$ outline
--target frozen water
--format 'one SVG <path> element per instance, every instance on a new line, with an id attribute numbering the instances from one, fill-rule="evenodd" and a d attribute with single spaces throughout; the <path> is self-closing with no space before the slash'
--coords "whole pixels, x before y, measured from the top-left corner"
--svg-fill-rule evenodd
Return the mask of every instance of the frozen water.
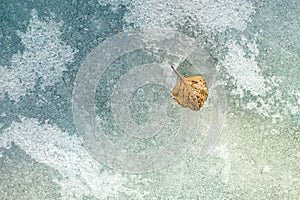
<path id="1" fill-rule="evenodd" d="M 238 94 L 242 99 L 244 96 L 244 90 L 249 91 L 252 95 L 256 96 L 260 95 L 261 96 L 265 96 L 270 87 L 266 87 L 265 78 L 261 75 L 261 71 L 256 60 L 255 60 L 259 53 L 257 47 L 255 43 L 253 48 L 247 57 L 244 51 L 242 46 L 236 43 L 238 42 L 229 41 L 227 45 L 228 49 L 229 49 L 228 53 L 225 57 L 225 59 L 221 61 L 223 66 L 225 67 L 230 76 L 232 76 L 234 80 L 237 87 L 236 91 L 231 92 Z M 254 45 L 251 42 L 250 45 Z"/>
<path id="2" fill-rule="evenodd" d="M 155 0 L 154 1 L 136 0 L 126 2 L 114 1 L 100 1 L 101 4 L 107 4 L 108 2 L 115 6 L 128 3 L 129 10 L 125 15 L 125 20 L 128 24 L 133 23 L 135 27 L 143 28 L 152 27 L 174 26 L 177 24 L 184 23 L 186 20 L 191 19 L 198 26 L 202 28 L 206 31 L 216 31 L 221 32 L 231 28 L 242 30 L 246 29 L 247 23 L 250 19 L 250 17 L 254 10 L 252 3 L 244 0 L 239 0 L 219 1 L 215 0 L 183 1 L 177 0 L 173 1 Z"/>
<path id="3" fill-rule="evenodd" d="M 64 70 L 66 70 L 66 64 L 71 62 L 76 52 L 73 49 L 60 39 L 61 33 L 60 28 L 63 23 L 57 23 L 49 19 L 46 21 L 42 21 L 37 17 L 37 13 L 34 9 L 31 13 L 32 17 L 25 33 L 16 30 L 18 35 L 21 39 L 22 44 L 25 46 L 25 51 L 13 55 L 11 62 L 11 66 L 0 66 L 0 89 L 2 96 L 6 91 L 10 97 L 15 100 L 19 100 L 21 96 L 25 95 L 28 90 L 32 90 L 39 79 L 41 79 L 42 85 L 43 88 L 49 85 L 53 85 L 57 82 L 62 81 L 62 75 Z"/>
<path id="4" fill-rule="evenodd" d="M 122 191 L 126 193 L 132 193 L 122 187 L 126 184 L 126 180 L 120 174 L 111 174 L 108 172 L 99 173 L 102 167 L 98 162 L 94 160 L 88 152 L 82 147 L 82 138 L 75 136 L 70 136 L 54 126 L 47 124 L 40 125 L 36 119 L 27 119 L 23 118 L 20 123 L 13 123 L 10 128 L 6 129 L 1 135 L 0 142 L 0 148 L 9 148 L 12 142 L 27 153 L 33 159 L 38 162 L 46 165 L 58 171 L 62 178 L 56 181 L 62 189 L 61 194 L 63 199 L 81 199 L 85 195 L 92 195 L 96 197 L 106 199 L 106 197 L 115 195 L 117 191 Z"/>
<path id="5" fill-rule="evenodd" d="M 231 0 L 227 1 L 209 0 L 186 1 L 156 0 L 147 1 L 129 0 L 52 1 L 46 2 L 33 1 L 21 3 L 5 0 L 0 2 L 0 62 L 0 170 L 1 174 L 0 199 L 14 199 L 20 197 L 35 199 L 44 199 L 45 195 L 55 198 L 70 199 L 300 199 L 300 168 L 299 163 L 300 143 L 300 69 L 299 23 L 300 4 L 299 0 Z M 197 137 L 182 156 L 161 171 L 137 175 L 125 173 L 109 168 L 98 162 L 86 148 L 84 134 L 76 130 L 71 111 L 72 101 L 71 94 L 79 71 L 86 58 L 99 58 L 99 53 L 86 57 L 98 45 L 123 32 L 131 33 L 137 30 L 154 30 L 161 30 L 154 33 L 149 31 L 147 37 L 141 37 L 141 42 L 147 44 L 165 38 L 159 49 L 151 47 L 146 50 L 130 52 L 111 63 L 95 87 L 95 111 L 107 137 L 131 152 L 139 151 L 146 153 L 165 147 L 172 139 L 180 125 L 180 110 L 174 103 L 169 106 L 166 113 L 158 108 L 164 108 L 165 98 L 158 99 L 162 104 L 152 101 L 158 92 L 164 93 L 174 85 L 175 78 L 165 65 L 175 64 L 183 75 L 201 74 L 208 80 L 217 72 L 223 80 L 208 81 L 210 97 L 199 114 L 199 128 L 191 127 Z M 146 80 L 148 75 L 143 77 L 143 70 L 138 70 L 135 66 L 148 66 L 153 61 L 161 64 L 158 78 L 165 77 L 166 88 L 155 87 L 150 83 L 142 86 L 133 92 L 132 96 L 124 98 L 130 104 L 118 110 L 118 104 L 122 104 L 123 96 L 118 96 L 117 90 L 125 90 L 127 85 L 133 84 L 130 73 L 135 73 L 140 80 Z M 227 103 L 224 128 L 215 149 L 205 148 L 211 154 L 203 160 L 203 144 L 219 134 L 206 135 L 216 127 L 211 125 L 215 106 L 222 106 L 211 101 L 215 95 L 212 89 L 224 84 L 226 96 L 222 100 Z M 204 49 L 195 52 L 190 58 L 195 67 L 188 65 L 182 55 L 192 53 L 191 42 L 173 44 L 185 49 L 179 53 L 180 48 L 174 48 L 175 56 L 163 50 L 165 43 L 172 44 L 173 35 L 168 35 L 162 31 L 166 28 L 179 32 L 198 42 Z M 151 138 L 131 140 L 130 136 L 139 136 L 138 127 L 145 125 L 149 137 L 153 136 L 149 120 L 156 120 L 155 115 L 166 116 L 171 122 L 157 121 L 154 131 L 160 130 L 161 122 L 165 125 L 166 134 Z M 116 126 L 126 115 L 135 125 L 125 123 L 125 131 Z M 117 50 L 106 46 L 108 53 L 101 63 L 110 59 Z M 162 160 L 174 155 L 156 154 Z M 129 130 L 136 131 L 127 138 L 123 133 Z M 120 110 L 128 113 L 118 116 L 113 114 Z M 95 79 L 90 79 L 85 82 L 87 87 Z M 209 69 L 217 65 L 217 71 Z M 60 124 L 58 119 L 65 119 Z M 104 148 L 95 146 L 100 151 Z M 112 96 L 114 105 L 110 104 Z"/>

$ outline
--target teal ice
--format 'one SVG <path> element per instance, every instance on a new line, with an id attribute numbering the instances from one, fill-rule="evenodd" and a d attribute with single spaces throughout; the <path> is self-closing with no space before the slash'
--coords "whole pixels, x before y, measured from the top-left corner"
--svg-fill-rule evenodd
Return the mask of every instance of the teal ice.
<path id="1" fill-rule="evenodd" d="M 63 1 L 1 0 L 0 8 L 0 199 L 150 199 L 283 199 L 300 200 L 300 194 L 300 31 L 300 0 L 196 0 L 192 1 L 170 0 L 69 0 Z M 95 94 L 95 111 L 100 124 L 108 139 L 126 151 L 139 154 L 159 151 L 172 141 L 180 127 L 194 131 L 195 137 L 187 150 L 167 165 L 157 170 L 133 173 L 129 170 L 120 170 L 96 158 L 85 144 L 86 137 L 78 129 L 81 125 L 74 118 L 74 90 L 77 76 L 91 54 L 95 50 L 115 37 L 120 38 L 123 33 L 145 30 L 162 30 L 167 29 L 179 33 L 201 45 L 218 75 L 218 83 L 224 87 L 224 96 L 220 100 L 225 111 L 221 134 L 214 147 L 207 156 L 201 156 L 201 148 L 213 123 L 214 104 L 207 103 L 199 112 L 188 115 L 185 122 L 181 115 L 186 111 L 173 102 L 169 88 L 162 84 L 151 83 L 153 77 L 172 85 L 175 75 L 165 69 L 156 75 L 151 69 L 153 61 L 161 65 L 174 63 L 181 75 L 193 75 L 195 68 L 191 63 L 165 51 L 151 48 L 134 50 L 115 59 L 99 77 Z M 142 139 L 138 137 L 140 133 L 149 133 L 157 129 L 159 133 Z M 150 82 L 139 88 L 131 89 L 133 83 L 147 82 L 148 78 Z M 169 37 L 158 32 L 153 35 L 153 40 Z M 159 163 L 172 156 L 158 153 Z M 110 49 L 99 49 L 99 55 L 104 60 L 116 52 L 104 56 L 100 54 Z M 125 135 L 130 131 L 135 132 L 135 140 Z M 153 129 L 138 129 L 150 123 Z M 196 50 L 193 55 L 200 59 L 202 54 Z M 201 120 L 197 126 L 193 121 L 195 116 Z M 95 143 L 96 149 L 100 152 L 102 147 Z M 189 52 L 188 43 L 182 45 Z M 85 85 L 90 85 L 92 80 L 86 80 Z M 176 52 L 182 43 L 176 43 Z M 131 126 L 130 121 L 135 121 L 136 125 Z M 120 125 L 125 125 L 125 129 L 121 130 Z M 128 99 L 125 92 L 131 93 Z M 167 112 L 160 111 L 162 106 Z M 144 165 L 138 162 L 130 164 Z M 213 99 L 214 93 L 209 93 Z"/>

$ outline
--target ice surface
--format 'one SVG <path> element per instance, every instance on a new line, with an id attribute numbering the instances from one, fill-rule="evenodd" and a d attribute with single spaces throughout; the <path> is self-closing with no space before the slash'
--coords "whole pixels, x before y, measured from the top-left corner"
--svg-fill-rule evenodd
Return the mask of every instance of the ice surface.
<path id="1" fill-rule="evenodd" d="M 103 1 L 99 0 L 99 4 L 105 4 L 110 3 L 115 6 L 127 4 L 130 10 L 125 14 L 125 19 L 128 24 L 133 23 L 135 27 L 143 28 L 173 26 L 179 23 L 184 23 L 187 19 L 191 19 L 193 23 L 195 23 L 206 31 L 224 31 L 230 28 L 241 30 L 244 30 L 247 26 L 247 22 L 254 11 L 254 8 L 249 1 L 241 0 L 233 0 L 225 1 L 209 0 L 189 1 L 171 0 L 167 1 L 163 0 L 146 1 L 148 0 L 118 1 Z"/>
<path id="2" fill-rule="evenodd" d="M 62 179 L 57 182 L 61 188 L 61 194 L 63 199 L 79 199 L 86 195 L 86 196 L 91 195 L 103 199 L 116 194 L 116 192 L 121 190 L 125 193 L 132 193 L 123 187 L 126 183 L 126 179 L 119 174 L 115 173 L 111 174 L 109 172 L 99 173 L 102 167 L 97 161 L 95 161 L 82 145 L 82 138 L 75 136 L 70 136 L 56 127 L 48 124 L 41 125 L 36 119 L 29 119 L 23 118 L 20 123 L 14 123 L 0 135 L 0 148 L 10 148 L 12 142 L 27 153 L 32 158 L 38 162 L 46 165 L 58 171 L 62 175 Z"/>
<path id="3" fill-rule="evenodd" d="M 254 1 L 208 1 L 204 0 L 196 1 L 166 1 L 158 0 L 156 1 L 99 1 L 100 5 L 110 3 L 116 7 L 120 5 L 127 5 L 129 10 L 125 15 L 125 20 L 127 24 L 132 24 L 136 27 L 140 28 L 159 27 L 163 28 L 170 27 L 180 30 L 201 40 L 208 40 L 212 45 L 222 49 L 212 49 L 217 55 L 221 69 L 225 69 L 228 76 L 225 77 L 228 86 L 232 88 L 231 95 L 237 95 L 238 103 L 243 109 L 248 109 L 251 107 L 245 105 L 252 105 L 251 110 L 268 117 L 271 116 L 275 121 L 282 120 L 289 117 L 291 112 L 293 115 L 299 115 L 299 104 L 289 101 L 295 98 L 295 96 L 286 91 L 290 89 L 286 80 L 293 78 L 292 84 L 294 89 L 298 80 L 295 75 L 299 73 L 299 70 L 293 73 L 281 66 L 284 59 L 289 60 L 284 65 L 292 65 L 296 69 L 295 63 L 299 62 L 299 56 L 297 56 L 297 49 L 299 55 L 299 48 L 295 39 L 298 32 L 293 29 L 298 26 L 297 17 L 294 18 L 287 14 L 290 12 L 297 16 L 297 10 L 299 10 L 299 3 L 291 0 L 290 4 L 282 3 L 281 8 L 277 9 L 276 1 L 271 3 L 264 11 L 256 13 L 258 9 L 255 5 L 260 6 L 265 6 L 264 2 L 258 3 Z M 270 66 L 264 62 L 259 62 L 261 57 L 267 57 L 274 66 Z M 281 91 L 282 96 L 276 97 L 274 91 Z M 263 46 L 267 46 L 269 53 L 260 52 L 261 49 L 266 50 Z M 286 34 L 293 39 L 294 43 L 290 40 L 284 38 Z M 287 10 L 285 14 L 278 13 L 280 9 Z M 275 28 L 280 26 L 288 27 L 284 29 Z M 276 112 L 274 111 L 278 107 L 282 108 Z M 296 47 L 292 50 L 289 50 L 291 46 Z M 271 72 L 274 73 L 271 75 L 264 75 Z M 268 29 L 272 29 L 273 35 Z M 284 106 L 289 102 L 290 106 Z M 281 19 L 277 16 L 282 14 Z M 289 22 L 282 22 L 286 19 Z M 282 81 L 286 83 L 282 86 Z M 272 24 L 272 18 L 275 24 Z M 251 97 L 247 94 L 250 93 Z"/>
<path id="4" fill-rule="evenodd" d="M 257 47 L 255 43 L 253 48 L 247 57 L 242 46 L 236 43 L 238 42 L 228 41 L 227 47 L 229 50 L 224 60 L 221 61 L 222 64 L 226 69 L 230 76 L 232 76 L 234 80 L 237 87 L 236 91 L 232 91 L 240 96 L 242 99 L 244 95 L 244 90 L 249 91 L 252 95 L 256 96 L 260 95 L 261 96 L 265 96 L 267 91 L 268 91 L 272 88 L 266 86 L 265 79 L 261 74 L 260 69 L 256 60 L 255 60 L 259 53 Z"/>
<path id="5" fill-rule="evenodd" d="M 0 192 L 7 187 L 16 187 L 12 191 L 35 188 L 25 195 L 34 198 L 35 193 L 53 194 L 61 193 L 61 199 L 127 199 L 132 196 L 138 199 L 300 199 L 300 171 L 299 160 L 300 156 L 299 135 L 300 126 L 299 55 L 299 14 L 300 4 L 298 0 L 283 1 L 279 0 L 239 0 L 219 1 L 215 0 L 179 1 L 98 0 L 85 2 L 77 0 L 73 1 L 53 1 L 44 5 L 37 1 L 32 4 L 27 2 L 22 11 L 32 16 L 25 31 L 16 30 L 16 23 L 28 24 L 22 13 L 16 17 L 9 17 L 8 24 L 1 23 L 0 39 L 4 38 L 2 30 L 11 29 L 16 32 L 25 48 L 23 52 L 16 49 L 10 52 L 18 52 L 12 57 L 10 66 L 0 66 L 0 96 L 9 95 L 2 100 L 4 110 L 0 110 L 0 160 L 7 163 L 0 166 L 5 182 L 0 187 Z M 99 43 L 115 32 L 130 31 L 139 29 L 148 30 L 154 28 L 171 28 L 187 35 L 200 42 L 213 58 L 213 63 L 218 65 L 218 71 L 223 77 L 218 83 L 226 84 L 227 102 L 225 124 L 220 138 L 215 149 L 204 160 L 201 156 L 201 148 L 210 127 L 213 107 L 209 102 L 200 114 L 202 120 L 196 133 L 197 138 L 185 154 L 165 169 L 157 172 L 140 175 L 121 173 L 103 166 L 92 157 L 83 145 L 83 140 L 70 124 L 59 124 L 66 132 L 61 131 L 52 118 L 61 117 L 72 114 L 63 114 L 51 109 L 44 111 L 52 113 L 51 117 L 44 116 L 43 112 L 35 118 L 25 118 L 21 116 L 18 109 L 26 108 L 29 113 L 33 108 L 34 104 L 19 103 L 23 96 L 27 94 L 35 101 L 41 95 L 33 87 L 38 83 L 44 91 L 58 83 L 72 89 L 77 71 L 87 54 Z M 165 145 L 153 140 L 146 145 L 141 142 L 129 143 L 129 148 L 147 150 L 151 147 Z M 2 1 L 0 8 L 15 10 L 15 1 Z M 163 68 L 163 73 L 169 86 L 174 82 L 171 71 Z M 136 57 L 130 57 L 134 61 L 127 60 L 111 67 L 120 67 L 113 72 L 124 69 L 124 63 L 129 65 L 136 61 Z M 148 42 L 160 39 L 163 32 L 157 31 Z M 139 116 L 135 106 L 140 104 L 132 101 L 130 112 Z M 1 120 L 10 116 L 16 116 L 11 124 Z M 26 177 L 30 180 L 36 177 L 37 182 L 29 187 Z M 107 84 L 115 82 L 108 77 L 113 74 L 106 72 Z M 59 102 L 60 106 L 65 106 L 70 110 L 71 103 Z M 106 101 L 110 96 L 100 96 L 95 99 Z M 107 130 L 111 130 L 111 120 L 107 122 Z M 15 48 L 20 45 L 11 42 L 11 46 Z M 162 61 L 155 51 L 152 55 Z M 137 58 L 148 58 L 140 53 Z M 140 94 L 129 100 L 137 100 Z M 17 185 L 23 179 L 24 186 Z M 184 48 L 188 49 L 190 43 L 186 43 Z M 178 59 L 174 64 L 179 64 L 182 60 Z M 68 65 L 68 73 L 63 74 Z M 158 154 L 162 160 L 165 155 Z M 182 73 L 189 71 L 185 67 Z M 53 98 L 57 97 L 54 89 Z M 7 158 L 7 153 L 14 156 Z M 115 134 L 115 130 L 107 133 Z M 52 193 L 53 189 L 60 190 Z M 175 119 L 172 123 L 179 123 Z M 13 165 L 10 170 L 6 168 Z M 203 56 L 200 52 L 197 56 Z"/>
<path id="6" fill-rule="evenodd" d="M 0 171 L 1 175 L 0 180 L 0 197 L 3 199 L 43 199 L 47 200 L 60 198 L 60 187 L 54 179 L 60 176 L 54 169 L 44 164 L 39 163 L 35 161 L 27 154 L 17 146 L 14 144 L 8 149 L 0 149 L 2 151 L 3 155 L 0 160 Z"/>
<path id="7" fill-rule="evenodd" d="M 24 52 L 13 55 L 11 62 L 11 66 L 0 66 L 0 91 L 2 96 L 6 91 L 11 99 L 18 100 L 22 96 L 26 94 L 27 91 L 33 89 L 39 79 L 41 79 L 41 86 L 44 88 L 57 82 L 62 81 L 62 74 L 65 69 L 66 71 L 66 64 L 72 62 L 74 55 L 77 52 L 60 39 L 61 34 L 60 27 L 62 26 L 62 22 L 58 23 L 49 18 L 47 21 L 40 20 L 35 10 L 31 12 L 32 17 L 25 33 L 18 31 L 18 34 L 25 48 Z"/>

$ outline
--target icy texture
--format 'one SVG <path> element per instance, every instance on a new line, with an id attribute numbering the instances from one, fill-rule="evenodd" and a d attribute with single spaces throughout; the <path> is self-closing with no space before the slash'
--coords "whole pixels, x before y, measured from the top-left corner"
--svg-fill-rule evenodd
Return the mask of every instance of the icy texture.
<path id="1" fill-rule="evenodd" d="M 9 148 L 12 142 L 39 164 L 22 164 L 23 158 L 13 160 L 18 163 L 15 167 L 24 167 L 20 171 L 26 173 L 30 170 L 39 170 L 41 165 L 45 165 L 58 171 L 62 179 L 56 181 L 60 186 L 63 199 L 127 199 L 131 196 L 141 199 L 299 199 L 300 193 L 299 161 L 300 157 L 299 116 L 300 111 L 299 70 L 299 12 L 300 4 L 298 0 L 283 1 L 279 0 L 267 1 L 254 0 L 204 1 L 160 1 L 98 0 L 103 4 L 111 3 L 115 6 L 128 5 L 125 20 L 126 24 L 133 23 L 133 27 L 147 28 L 152 26 L 177 28 L 191 36 L 207 40 L 207 47 L 217 59 L 229 91 L 228 100 L 230 105 L 227 109 L 226 122 L 222 135 L 217 147 L 211 156 L 204 159 L 199 158 L 202 143 L 205 137 L 201 131 L 208 129 L 209 120 L 203 120 L 197 133 L 199 139 L 182 158 L 164 170 L 139 176 L 133 175 L 119 174 L 101 167 L 83 148 L 81 138 L 63 132 L 55 126 L 47 123 L 42 125 L 38 123 L 38 119 L 23 119 L 0 133 L 0 160 L 5 159 L 1 147 Z M 65 70 L 65 64 L 72 61 L 75 52 L 60 39 L 62 22 L 58 23 L 51 20 L 40 20 L 34 11 L 27 32 L 19 34 L 25 47 L 24 53 L 14 55 L 11 67 L 0 66 L 0 92 L 7 92 L 12 99 L 18 99 L 25 94 L 27 89 L 32 89 L 37 78 L 41 77 L 42 87 L 54 84 L 61 79 L 61 70 Z M 87 46 L 91 43 L 77 32 L 77 29 L 84 30 L 89 19 L 95 25 L 95 30 L 102 32 L 102 26 L 110 24 L 106 19 L 115 19 L 113 15 L 96 24 L 82 2 L 74 11 L 80 14 L 68 25 L 75 34 L 67 33 L 75 45 L 78 38 L 85 42 L 80 45 Z M 4 184 L 16 184 L 15 179 Z M 44 190 L 43 183 L 44 178 L 38 191 Z M 53 110 L 54 117 L 62 114 Z M 11 146 L 7 151 L 16 152 Z M 81 60 L 79 58 L 75 65 L 80 65 Z M 256 79 L 247 79 L 248 74 Z M 11 107 L 20 105 L 6 104 Z M 55 54 L 61 51 L 61 57 Z M 16 189 L 22 189 L 22 187 L 16 185 Z M 25 83 L 20 85 L 19 79 Z M 18 111 L 13 111 L 17 117 Z M 54 71 L 48 70 L 53 66 Z M 40 65 L 37 60 L 45 64 Z M 36 173 L 29 173 L 31 177 Z M 79 16 L 85 19 L 84 23 Z M 19 179 L 24 178 L 18 174 Z M 32 69 L 40 74 L 35 74 Z M 209 116 L 201 116 L 205 119 Z"/>
<path id="2" fill-rule="evenodd" d="M 24 52 L 13 55 L 11 62 L 11 66 L 0 66 L 0 94 L 3 95 L 6 91 L 11 98 L 18 101 L 21 96 L 25 95 L 27 91 L 33 89 L 38 79 L 41 79 L 41 84 L 42 88 L 62 80 L 62 73 L 66 68 L 66 64 L 72 62 L 74 55 L 76 52 L 60 39 L 62 22 L 58 23 L 50 19 L 46 21 L 41 21 L 34 9 L 31 14 L 32 18 L 27 29 L 26 33 L 18 32 L 18 34 L 25 48 Z"/>
<path id="3" fill-rule="evenodd" d="M 103 199 L 115 195 L 120 192 L 131 194 L 131 191 L 123 187 L 126 183 L 126 179 L 116 173 L 100 172 L 102 165 L 95 161 L 87 151 L 83 148 L 81 138 L 74 136 L 70 136 L 54 126 L 48 124 L 40 125 L 36 119 L 22 119 L 22 122 L 18 123 L 13 123 L 11 127 L 5 130 L 0 136 L 0 148 L 10 148 L 12 141 L 35 160 L 57 170 L 64 178 L 58 182 L 61 187 L 61 194 L 64 199 L 79 199 L 86 195 L 86 196 L 91 195 Z"/>
<path id="4" fill-rule="evenodd" d="M 125 4 L 129 4 L 129 12 L 126 13 L 125 18 L 127 24 L 134 23 L 135 27 L 143 28 L 156 27 L 164 27 L 167 25 L 171 26 L 178 23 L 182 23 L 189 18 L 197 23 L 202 28 L 206 31 L 224 31 L 229 28 L 235 28 L 233 29 L 244 30 L 247 26 L 247 22 L 254 10 L 252 5 L 250 2 L 243 0 L 231 0 L 227 1 L 207 0 L 182 1 L 180 0 L 152 0 L 154 1 L 141 0 L 125 1 L 118 2 L 114 0 L 106 1 L 99 0 L 100 4 L 104 4 L 111 3 L 112 5 Z"/>
<path id="5" fill-rule="evenodd" d="M 300 186 L 299 167 L 298 163 L 300 156 L 300 149 L 299 145 L 300 138 L 297 132 L 299 126 L 287 128 L 287 124 L 281 123 L 274 125 L 270 120 L 250 112 L 240 112 L 240 109 L 236 109 L 232 104 L 227 117 L 227 122 L 223 132 L 223 136 L 214 150 L 211 156 L 204 159 L 199 158 L 200 147 L 199 142 L 192 146 L 189 150 L 180 160 L 159 173 L 144 174 L 143 177 L 148 180 L 143 182 L 146 189 L 151 194 L 147 194 L 144 199 L 256 199 L 298 199 Z M 205 122 L 201 128 L 205 128 Z"/>
<path id="6" fill-rule="evenodd" d="M 167 95 L 176 83 L 175 74 L 171 85 L 166 85 L 164 73 L 167 67 L 171 72 L 170 63 L 175 62 L 167 55 L 179 55 L 184 59 L 196 47 L 191 39 L 177 32 L 165 30 L 155 29 L 146 31 L 122 33 L 108 39 L 91 51 L 82 65 L 76 76 L 73 93 L 73 118 L 79 134 L 85 135 L 85 144 L 87 149 L 98 161 L 102 162 L 115 169 L 120 169 L 129 172 L 143 173 L 160 169 L 166 167 L 181 156 L 191 144 L 195 135 L 199 118 L 198 113 L 185 109 L 177 110 L 171 95 L 161 98 L 165 89 Z M 214 116 L 211 121 L 212 127 L 209 131 L 200 156 L 205 157 L 211 151 L 220 135 L 224 120 L 225 106 L 222 86 L 213 87 L 214 83 L 218 79 L 215 72 L 215 66 L 204 57 L 194 57 L 193 62 L 210 64 L 200 68 L 207 71 L 206 80 L 209 84 L 209 89 L 212 95 L 206 105 L 212 104 Z M 118 61 L 112 65 L 108 65 L 118 58 L 123 62 L 129 60 L 128 56 L 121 57 L 124 53 L 131 52 L 130 56 L 134 55 L 133 50 L 148 47 L 162 49 L 166 51 L 156 55 L 152 51 L 148 56 L 152 61 L 148 64 L 129 65 L 125 62 L 117 66 Z M 128 105 L 137 100 L 135 91 L 142 90 L 149 95 L 144 101 L 144 108 L 148 107 L 148 113 L 143 113 L 147 123 L 138 123 L 132 118 L 132 113 L 139 113 L 143 110 Z M 139 139 L 143 146 L 150 146 L 148 140 L 158 144 L 162 143 L 164 147 L 148 152 L 140 152 L 135 149 L 135 153 L 123 151 L 127 148 L 120 148 L 122 143 L 127 145 L 133 141 L 137 144 Z M 124 135 L 124 140 L 120 140 L 118 136 L 120 143 L 113 146 L 106 135 Z M 147 56 L 134 56 L 134 62 L 141 63 L 147 61 Z M 99 89 L 96 95 L 98 107 L 98 116 L 94 108 L 95 90 Z M 168 139 L 165 143 L 160 140 L 165 135 L 170 135 L 170 131 L 173 135 L 172 139 Z M 160 98 L 154 96 L 155 85 L 158 85 L 164 89 L 156 92 Z M 162 58 L 163 60 L 157 62 L 150 57 Z M 182 117 L 178 123 L 177 113 Z M 204 56 L 206 51 L 198 49 Z M 160 40 L 152 35 L 160 36 Z M 199 71 L 198 67 L 193 71 Z M 146 52 L 141 51 L 142 55 Z"/>
<path id="7" fill-rule="evenodd" d="M 0 195 L 1 199 L 38 199 L 49 200 L 58 199 L 60 196 L 60 187 L 54 181 L 59 174 L 53 169 L 43 164 L 38 163 L 30 158 L 25 152 L 21 150 L 16 146 L 12 145 L 11 149 L 4 149 L 4 150 L 0 148 L 0 152 L 3 151 L 3 156 L 0 160 Z"/>
<path id="8" fill-rule="evenodd" d="M 292 116 L 299 115 L 300 107 L 299 102 L 289 100 L 292 99 L 297 98 L 297 92 L 292 90 L 290 91 L 285 90 L 285 87 L 282 83 L 286 74 L 279 76 L 266 76 L 262 74 L 265 73 L 265 69 L 261 69 L 257 60 L 259 56 L 259 50 L 257 45 L 257 41 L 253 41 L 243 38 L 239 41 L 228 41 L 227 44 L 228 51 L 223 60 L 220 60 L 220 64 L 226 69 L 227 74 L 226 79 L 229 86 L 233 85 L 233 88 L 230 94 L 237 95 L 239 100 L 237 100 L 236 104 L 244 109 L 248 109 L 256 112 L 264 116 L 272 118 L 274 122 L 283 120 L 287 117 Z M 267 68 L 267 65 L 262 67 Z M 247 53 L 245 50 L 247 48 Z"/>
<path id="9" fill-rule="evenodd" d="M 280 1 L 255 3 L 248 1 L 209 1 L 205 0 L 195 1 L 165 1 L 161 0 L 147 1 L 128 1 L 124 0 L 120 2 L 112 0 L 108 1 L 99 0 L 100 5 L 109 3 L 116 7 L 120 5 L 127 5 L 129 10 L 125 15 L 125 19 L 126 23 L 142 29 L 153 27 L 158 27 L 162 28 L 169 27 L 180 30 L 200 40 L 206 40 L 217 49 L 212 48 L 212 51 L 219 60 L 220 69 L 225 69 L 222 73 L 227 85 L 232 88 L 231 93 L 237 100 L 236 104 L 245 109 L 249 109 L 267 117 L 271 117 L 274 122 L 283 120 L 291 115 L 299 115 L 300 105 L 292 99 L 297 98 L 294 92 L 298 82 L 296 69 L 299 58 L 296 53 L 299 45 L 295 44 L 297 32 L 294 28 L 298 26 L 297 18 L 286 13 L 292 13 L 295 17 L 300 4 L 296 1 L 292 1 L 288 4 Z M 261 8 L 256 8 L 255 5 L 262 5 L 263 11 L 255 12 Z M 288 66 L 293 66 L 293 70 L 287 70 Z M 269 63 L 260 59 L 266 57 Z"/>
<path id="10" fill-rule="evenodd" d="M 236 41 L 229 41 L 227 45 L 228 49 L 228 53 L 225 58 L 221 62 L 226 69 L 230 76 L 232 76 L 234 80 L 238 90 L 232 92 L 240 95 L 240 97 L 244 97 L 244 90 L 249 91 L 252 95 L 256 96 L 260 95 L 261 96 L 265 96 L 267 91 L 268 91 L 272 88 L 267 87 L 265 83 L 265 78 L 260 74 L 260 69 L 256 60 L 255 60 L 258 55 L 259 51 L 257 47 L 256 43 L 247 43 L 252 46 L 252 51 L 247 58 L 245 53 L 243 47 L 239 45 Z"/>

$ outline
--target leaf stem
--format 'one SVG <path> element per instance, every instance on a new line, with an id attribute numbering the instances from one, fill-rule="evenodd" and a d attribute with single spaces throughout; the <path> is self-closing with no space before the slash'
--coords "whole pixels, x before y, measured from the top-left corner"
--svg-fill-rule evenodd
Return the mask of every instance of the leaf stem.
<path id="1" fill-rule="evenodd" d="M 187 85 L 185 81 L 175 69 L 172 65 L 171 67 L 172 69 L 182 82 L 186 85 Z"/>

